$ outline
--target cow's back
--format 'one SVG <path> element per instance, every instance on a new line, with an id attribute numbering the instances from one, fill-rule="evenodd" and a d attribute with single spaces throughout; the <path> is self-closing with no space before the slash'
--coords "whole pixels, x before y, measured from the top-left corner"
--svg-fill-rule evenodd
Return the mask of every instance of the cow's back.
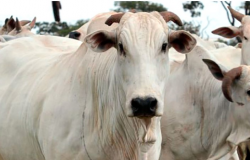
<path id="1" fill-rule="evenodd" d="M 29 160 L 44 159 L 43 154 L 44 151 L 42 147 L 44 142 L 41 139 L 41 132 L 42 119 L 46 108 L 42 108 L 46 103 L 50 103 L 51 99 L 58 88 L 59 87 L 54 87 L 56 83 L 61 83 L 65 90 L 70 88 L 67 84 L 68 75 L 70 78 L 69 66 L 64 68 L 59 68 L 60 63 L 68 64 L 64 59 L 74 53 L 80 45 L 82 43 L 73 40 L 69 40 L 46 36 L 39 36 L 32 38 L 24 38 L 11 41 L 2 45 L 0 51 L 0 84 L 1 82 L 0 91 L 0 142 L 0 155 L 5 159 L 11 159 L 16 160 L 24 159 Z M 48 120 L 50 115 L 46 114 Z"/>

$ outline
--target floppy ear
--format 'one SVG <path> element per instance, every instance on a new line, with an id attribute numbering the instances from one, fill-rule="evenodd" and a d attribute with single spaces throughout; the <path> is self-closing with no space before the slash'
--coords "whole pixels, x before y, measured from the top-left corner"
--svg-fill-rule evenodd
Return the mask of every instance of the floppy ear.
<path id="1" fill-rule="evenodd" d="M 242 35 L 242 31 L 241 27 L 239 28 L 232 26 L 228 27 L 222 27 L 212 31 L 213 34 L 219 35 L 226 38 L 233 38 L 237 36 L 241 36 Z"/>
<path id="2" fill-rule="evenodd" d="M 222 81 L 226 72 L 225 69 L 223 69 L 215 62 L 209 59 L 202 59 L 203 61 L 208 67 L 213 76 L 218 80 Z"/>
<path id="3" fill-rule="evenodd" d="M 232 97 L 232 85 L 235 80 L 239 79 L 242 73 L 242 68 L 241 66 L 236 68 L 234 68 L 227 72 L 227 71 L 218 65 L 218 64 L 211 60 L 207 59 L 203 59 L 203 61 L 208 67 L 211 72 L 215 78 L 221 81 L 222 81 L 222 91 L 225 97 L 228 101 L 233 102 Z"/>
<path id="4" fill-rule="evenodd" d="M 171 31 L 170 35 L 169 36 L 169 42 L 173 48 L 177 51 L 181 53 L 187 53 L 191 51 L 195 46 L 197 42 L 196 41 L 196 40 L 192 35 L 187 32 L 183 31 Z"/>
<path id="5" fill-rule="evenodd" d="M 87 46 L 93 50 L 93 51 L 98 52 L 104 52 L 111 48 L 115 46 L 116 39 L 115 37 L 115 33 L 111 31 L 100 30 L 95 32 L 94 32 L 86 36 L 84 41 L 86 42 Z"/>

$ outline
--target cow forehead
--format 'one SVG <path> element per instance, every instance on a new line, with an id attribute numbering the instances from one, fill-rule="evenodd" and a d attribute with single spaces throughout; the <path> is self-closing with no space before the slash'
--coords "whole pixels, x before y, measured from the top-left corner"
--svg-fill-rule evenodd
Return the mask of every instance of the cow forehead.
<path id="1" fill-rule="evenodd" d="M 163 24 L 164 23 L 165 24 L 163 18 L 158 18 L 152 14 L 143 12 L 140 13 L 126 14 L 122 17 L 121 22 L 122 25 L 119 26 L 123 27 L 136 26 L 142 28 L 146 28 L 150 26 L 150 27 L 154 26 L 156 27 L 160 26 L 163 27 L 162 23 Z M 168 27 L 166 26 L 168 25 L 164 25 L 164 27 Z"/>
<path id="2" fill-rule="evenodd" d="M 156 17 L 148 13 L 139 13 L 135 14 L 131 14 L 123 19 L 122 25 L 119 26 L 118 33 L 122 39 L 123 36 L 126 39 L 134 41 L 139 40 L 138 42 L 147 43 L 156 43 L 165 37 L 166 37 L 164 33 L 169 30 L 167 25 L 166 25 L 164 20 Z M 163 20 L 164 22 L 161 21 Z"/>

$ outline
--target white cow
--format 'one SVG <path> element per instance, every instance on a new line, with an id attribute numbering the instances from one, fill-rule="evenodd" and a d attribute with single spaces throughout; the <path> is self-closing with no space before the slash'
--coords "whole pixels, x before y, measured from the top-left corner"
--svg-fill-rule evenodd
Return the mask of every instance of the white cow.
<path id="1" fill-rule="evenodd" d="M 239 66 L 241 59 L 241 49 L 239 48 L 234 47 L 230 46 L 226 46 L 222 44 L 215 42 L 208 41 L 203 39 L 198 36 L 193 34 L 193 36 L 199 44 L 201 46 L 205 49 L 210 51 L 219 61 L 223 62 L 223 66 L 224 64 L 226 67 L 231 69 L 232 68 Z M 172 49 L 171 48 L 169 52 L 170 60 L 170 70 L 171 72 L 175 71 L 175 70 L 185 59 L 186 58 L 184 54 L 177 54 L 179 53 Z"/>
<path id="2" fill-rule="evenodd" d="M 11 15 L 10 19 L 6 18 L 5 20 L 5 24 L 0 28 L 0 35 L 6 35 L 14 29 L 15 29 L 16 25 L 16 23 L 12 16 Z M 25 20 L 23 20 L 19 22 L 21 27 L 22 26 L 23 26 L 30 22 L 31 21 Z"/>
<path id="3" fill-rule="evenodd" d="M 83 42 L 86 35 L 95 31 L 102 29 L 107 30 L 114 29 L 119 25 L 116 23 L 114 23 L 110 26 L 105 25 L 105 22 L 111 15 L 118 14 L 118 12 L 110 11 L 112 12 L 107 12 L 98 14 L 92 18 L 86 23 L 83 26 L 76 30 L 69 33 L 68 37 L 74 39 L 79 40 Z"/>
<path id="4" fill-rule="evenodd" d="M 119 27 L 112 31 L 101 30 L 88 35 L 85 40 L 76 52 L 61 53 L 60 48 L 53 49 L 55 44 L 45 40 L 41 41 L 45 36 L 31 36 L 0 44 L 0 87 L 0 154 L 1 160 L 86 160 L 158 160 L 161 146 L 160 117 L 163 113 L 165 87 L 169 72 L 169 64 L 168 49 L 172 46 L 180 52 L 185 53 L 190 52 L 196 43 L 195 39 L 185 31 L 169 31 L 166 21 L 179 19 L 176 15 L 168 12 L 158 13 L 159 12 L 142 13 L 130 13 L 114 15 L 108 19 L 107 24 L 120 21 Z M 82 42 L 68 39 L 68 41 L 79 44 Z M 50 40 L 56 38 L 51 36 Z M 59 40 L 55 41 L 60 45 Z"/>
<path id="5" fill-rule="evenodd" d="M 223 62 L 223 65 L 230 69 L 235 67 L 239 66 L 241 59 L 241 49 L 230 46 L 226 46 L 222 44 L 204 40 L 199 37 L 195 35 L 193 35 L 196 39 L 199 44 L 204 48 L 210 51 L 211 54 L 216 57 L 219 61 Z M 172 50 L 171 48 L 169 53 L 170 57 L 170 70 L 171 72 L 175 72 L 176 70 L 182 63 L 185 59 L 185 55 L 181 54 L 177 54 L 177 52 Z M 230 151 L 229 153 L 219 160 L 237 160 L 239 159 L 237 153 L 234 151 Z"/>
<path id="6" fill-rule="evenodd" d="M 23 25 L 23 23 L 20 23 L 18 19 L 17 17 L 16 19 L 15 26 L 15 30 L 14 28 L 10 33 L 9 31 L 8 35 L 13 36 L 17 37 L 16 38 L 29 36 L 36 35 L 32 32 L 31 31 L 31 30 L 34 26 L 36 21 L 36 17 L 34 17 L 34 19 L 27 25 Z"/>
<path id="7" fill-rule="evenodd" d="M 230 7 L 228 7 L 233 17 L 234 17 L 239 21 L 241 22 L 241 26 L 239 27 L 229 26 L 231 27 L 222 27 L 212 31 L 212 33 L 220 35 L 227 38 L 232 38 L 237 36 L 241 38 L 242 42 L 241 46 L 242 50 L 242 53 L 241 64 L 248 65 L 250 65 L 250 56 L 249 52 L 250 46 L 250 41 L 247 39 L 250 39 L 250 31 L 249 33 L 250 27 L 250 16 L 246 15 L 244 15 L 234 10 Z"/>
<path id="8" fill-rule="evenodd" d="M 238 46 L 242 49 L 241 64 L 250 65 L 250 59 L 249 61 L 250 56 L 249 51 L 250 44 L 248 39 L 250 38 L 250 32 L 249 34 L 250 27 L 249 29 L 250 20 L 250 16 L 242 14 L 241 13 L 234 10 L 230 7 L 228 7 L 230 12 L 231 12 L 231 15 L 235 18 L 240 22 L 241 22 L 241 26 L 239 27 L 229 26 L 231 27 L 222 27 L 212 31 L 212 33 L 220 35 L 227 38 L 232 38 L 237 36 L 241 38 L 242 41 L 243 42 L 236 46 Z M 242 147 L 245 149 L 240 149 L 241 147 L 242 146 L 249 146 L 249 144 L 242 144 L 239 148 L 239 150 L 245 151 L 246 152 L 246 147 Z M 242 158 L 240 159 L 245 160 L 246 156 L 246 153 L 245 153 L 241 153 L 245 155 L 240 157 Z M 247 143 L 249 143 L 248 141 Z M 250 156 L 249 154 L 248 156 Z"/>
<path id="9" fill-rule="evenodd" d="M 223 79 L 223 93 L 221 92 L 221 83 L 212 77 L 205 64 L 201 63 L 203 58 L 217 61 L 214 55 L 207 50 L 201 45 L 197 45 L 187 56 L 185 60 L 176 71 L 172 73 L 167 84 L 167 88 L 165 96 L 165 106 L 161 124 L 162 134 L 162 148 L 160 160 L 179 160 L 202 159 L 215 160 L 234 150 L 239 143 L 250 137 L 250 121 L 245 121 L 248 119 L 250 110 L 250 93 L 249 89 L 250 83 L 250 67 L 243 66 L 228 72 L 225 66 L 211 65 L 209 60 L 205 60 L 212 71 L 219 71 L 218 68 L 220 68 L 221 72 L 213 72 L 217 79 Z M 240 75 L 237 71 L 242 70 Z M 226 100 L 223 94 L 224 93 L 227 98 Z M 232 73 L 237 73 L 236 75 Z"/>

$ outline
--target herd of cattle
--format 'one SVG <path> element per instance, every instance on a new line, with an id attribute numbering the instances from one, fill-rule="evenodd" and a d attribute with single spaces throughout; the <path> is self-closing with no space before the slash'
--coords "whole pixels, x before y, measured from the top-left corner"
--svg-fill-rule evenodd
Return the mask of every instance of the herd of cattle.
<path id="1" fill-rule="evenodd" d="M 0 30 L 0 160 L 218 160 L 246 160 L 249 155 L 250 121 L 250 65 L 250 52 L 250 18 L 230 8 L 231 15 L 241 22 L 241 27 L 223 27 L 216 29 L 213 33 L 229 38 L 240 36 L 243 43 L 234 47 L 216 42 L 206 41 L 183 30 L 175 31 L 168 28 L 167 22 L 172 21 L 178 25 L 182 25 L 180 18 L 172 12 L 153 12 L 123 13 L 111 12 L 98 14 L 77 30 L 70 32 L 67 37 L 60 37 L 45 35 L 36 35 L 30 31 L 34 26 L 36 19 L 32 21 L 21 21 L 11 18 L 6 20 L 4 25 Z"/>

